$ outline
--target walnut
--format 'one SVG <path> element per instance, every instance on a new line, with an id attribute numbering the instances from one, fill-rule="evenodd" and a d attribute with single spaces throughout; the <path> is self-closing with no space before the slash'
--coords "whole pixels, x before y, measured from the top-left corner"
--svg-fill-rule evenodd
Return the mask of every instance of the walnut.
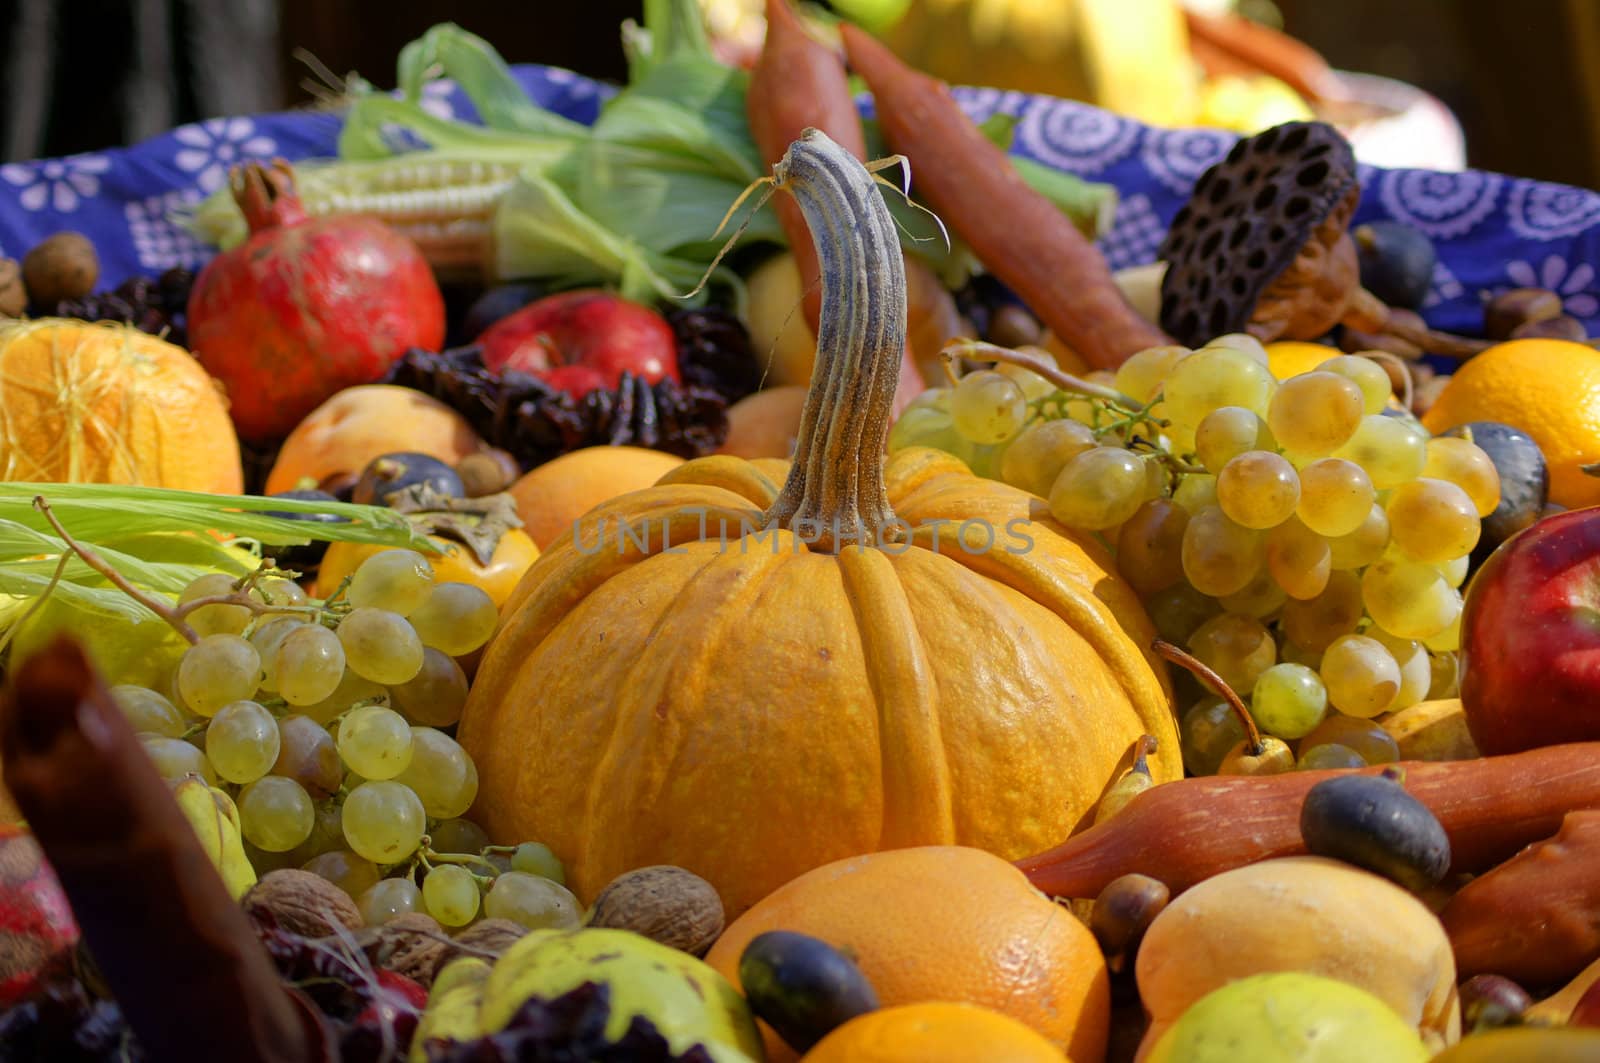
<path id="1" fill-rule="evenodd" d="M 605 887 L 595 900 L 590 926 L 630 930 L 661 943 L 697 956 L 703 956 L 722 933 L 724 926 L 724 912 L 719 896 L 710 884 L 695 874 L 679 867 L 662 865 L 638 869 L 621 875 Z"/>
<path id="2" fill-rule="evenodd" d="M 0 260 L 0 316 L 13 318 L 22 316 L 26 311 L 28 303 L 28 294 L 22 279 L 21 268 L 15 260 L 5 258 Z"/>
<path id="3" fill-rule="evenodd" d="M 451 952 L 448 934 L 436 920 L 424 913 L 412 912 L 400 915 L 370 930 L 371 936 L 366 951 L 375 964 L 412 979 L 425 988 L 430 987 L 435 973 Z"/>
<path id="4" fill-rule="evenodd" d="M 253 916 L 262 911 L 282 929 L 306 937 L 322 937 L 333 933 L 336 924 L 355 931 L 363 926 L 363 920 L 355 903 L 344 891 L 327 880 L 311 872 L 290 868 L 268 872 L 241 899 L 247 913 Z"/>
<path id="5" fill-rule="evenodd" d="M 79 299 L 91 293 L 98 278 L 99 264 L 93 244 L 82 233 L 63 231 L 54 234 L 32 248 L 22 260 L 21 269 L 28 294 L 34 303 L 50 307 L 63 300 Z"/>

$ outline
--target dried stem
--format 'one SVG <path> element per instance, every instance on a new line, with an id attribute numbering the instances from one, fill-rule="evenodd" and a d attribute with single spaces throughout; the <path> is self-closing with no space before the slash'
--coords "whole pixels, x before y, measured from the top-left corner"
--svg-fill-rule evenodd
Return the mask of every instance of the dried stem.
<path id="1" fill-rule="evenodd" d="M 1065 372 L 1046 358 L 1025 352 L 970 338 L 959 337 L 946 344 L 940 354 L 947 365 L 957 357 L 970 356 L 1019 366 L 1035 373 L 1062 390 L 1104 400 L 1128 410 L 1139 410 L 1144 404 L 1110 387 L 1091 382 Z"/>
<path id="2" fill-rule="evenodd" d="M 1266 750 L 1260 732 L 1242 699 L 1214 670 L 1185 650 L 1165 640 L 1157 639 L 1152 644 L 1152 649 L 1168 661 L 1186 669 L 1214 693 L 1225 700 L 1239 719 L 1246 733 L 1247 748 L 1251 756 L 1259 756 Z"/>
<path id="3" fill-rule="evenodd" d="M 1362 356 L 1386 364 L 1392 364 L 1397 367 L 1404 384 L 1404 390 L 1402 401 L 1406 410 L 1412 410 L 1415 391 L 1414 376 L 1406 360 L 1390 352 L 1380 350 L 1362 351 Z"/>

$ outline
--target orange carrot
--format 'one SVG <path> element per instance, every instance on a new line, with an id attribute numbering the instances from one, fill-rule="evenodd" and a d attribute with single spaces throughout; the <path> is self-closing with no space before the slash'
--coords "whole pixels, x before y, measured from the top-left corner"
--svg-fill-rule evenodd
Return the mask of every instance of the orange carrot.
<path id="1" fill-rule="evenodd" d="M 841 27 L 850 64 L 866 79 L 876 98 L 878 119 L 891 149 L 910 158 L 916 190 L 943 220 L 970 245 L 989 270 L 1011 287 L 1057 336 L 1094 367 L 1112 369 L 1138 350 L 1174 342 L 1161 331 L 1141 318 L 1123 298 L 1102 255 L 1055 205 L 1027 185 L 1001 149 L 990 143 L 962 111 L 943 83 L 913 70 L 867 33 L 847 24 Z"/>

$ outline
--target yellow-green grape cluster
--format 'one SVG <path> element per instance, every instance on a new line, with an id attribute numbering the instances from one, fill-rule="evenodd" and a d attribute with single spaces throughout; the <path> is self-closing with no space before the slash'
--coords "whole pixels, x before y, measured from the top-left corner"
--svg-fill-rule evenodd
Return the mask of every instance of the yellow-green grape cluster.
<path id="1" fill-rule="evenodd" d="M 974 469 L 1045 499 L 1056 520 L 1113 546 L 1123 577 L 1138 591 L 1163 638 L 1187 647 L 1247 699 L 1262 731 L 1297 745 L 1302 767 L 1325 767 L 1395 759 L 1381 719 L 1420 700 L 1455 695 L 1462 590 L 1481 523 L 1499 503 L 1499 476 L 1487 454 L 1466 439 L 1433 438 L 1393 401 L 1390 376 L 1375 359 L 1333 352 L 1311 371 L 1277 380 L 1267 351 L 1251 337 L 1232 334 L 1198 350 L 1167 346 L 1137 352 L 1113 374 L 1089 374 L 1125 397 L 1125 402 L 1066 396 L 1034 373 L 1007 365 L 976 372 L 918 399 L 891 431 L 890 447 L 935 446 L 958 455 Z M 1225 704 L 1208 696 L 1190 706 L 1184 717 L 1185 761 L 1192 773 L 1211 773 L 1243 734 Z"/>

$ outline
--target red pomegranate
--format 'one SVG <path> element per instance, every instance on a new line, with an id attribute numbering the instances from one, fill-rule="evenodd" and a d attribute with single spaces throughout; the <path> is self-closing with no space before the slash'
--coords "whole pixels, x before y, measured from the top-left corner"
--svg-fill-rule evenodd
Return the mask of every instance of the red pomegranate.
<path id="1" fill-rule="evenodd" d="M 253 162 L 233 169 L 230 186 L 252 232 L 246 243 L 217 256 L 199 273 L 188 306 L 189 343 L 204 367 L 226 387 L 239 435 L 256 443 L 281 439 L 309 412 L 343 388 L 375 382 L 409 347 L 437 350 L 445 335 L 444 301 L 429 265 L 413 242 L 376 220 L 352 216 L 309 217 L 294 192 L 292 169 L 277 159 L 269 168 Z"/>
<path id="2" fill-rule="evenodd" d="M 31 833 L 18 825 L 0 825 L 0 1007 L 6 1007 L 30 994 L 39 983 L 76 944 L 80 934 L 64 892 Z"/>

